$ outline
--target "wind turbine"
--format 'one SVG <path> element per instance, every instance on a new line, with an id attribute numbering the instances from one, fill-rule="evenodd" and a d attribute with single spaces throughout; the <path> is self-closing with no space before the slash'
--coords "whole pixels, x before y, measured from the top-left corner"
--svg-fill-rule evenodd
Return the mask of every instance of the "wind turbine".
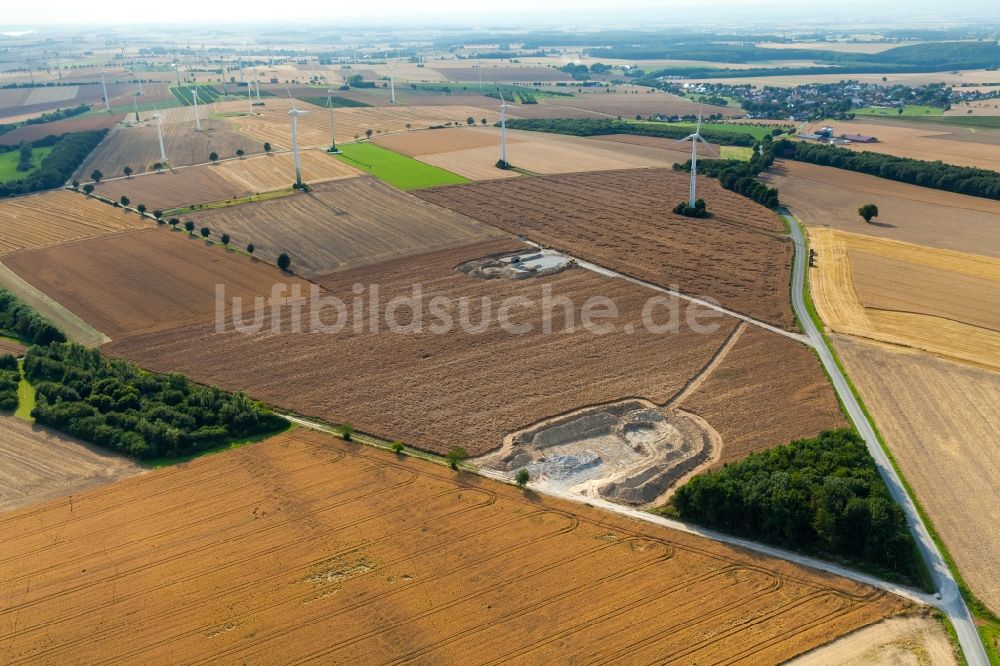
<path id="1" fill-rule="evenodd" d="M 296 182 L 297 187 L 301 188 L 302 184 L 300 162 L 297 132 L 298 116 L 308 113 L 307 111 L 298 110 L 295 105 L 293 99 L 292 104 L 292 108 L 289 112 L 291 119 L 291 134 L 292 140 Z"/>
<path id="2" fill-rule="evenodd" d="M 132 93 L 135 118 L 137 123 L 140 121 L 139 113 L 137 103 L 137 95 L 134 88 L 130 87 Z"/>
<path id="3" fill-rule="evenodd" d="M 391 103 L 393 105 L 397 104 L 396 103 L 394 88 L 394 73 L 395 63 L 389 67 L 390 75 L 390 81 Z"/>
<path id="4" fill-rule="evenodd" d="M 253 106 L 252 87 L 249 81 L 247 81 L 248 97 L 249 110 L 251 115 L 253 114 Z M 242 78 L 242 67 L 241 69 L 241 80 Z"/>
<path id="5" fill-rule="evenodd" d="M 340 153 L 336 146 L 334 122 L 334 115 L 332 99 L 333 90 L 328 87 L 327 93 L 330 122 L 331 140 L 331 147 L 329 152 L 334 153 Z"/>
<path id="6" fill-rule="evenodd" d="M 102 72 L 101 78 L 104 100 L 105 107 L 106 111 L 110 112 L 111 111 L 109 103 L 108 95 L 107 91 L 105 78 L 105 74 Z"/>
<path id="7" fill-rule="evenodd" d="M 194 113 L 196 125 L 196 131 L 201 131 L 200 120 L 198 109 L 198 100 L 197 87 L 192 87 L 192 96 L 194 108 Z"/>
<path id="8" fill-rule="evenodd" d="M 506 112 L 507 104 L 502 94 L 502 90 L 498 87 L 498 91 L 501 100 L 500 109 L 501 137 L 502 157 L 501 155 L 502 168 L 506 168 L 509 164 L 507 158 L 506 133 L 506 127 L 505 123 L 506 119 Z"/>
<path id="9" fill-rule="evenodd" d="M 154 104 L 154 117 L 156 121 L 161 160 L 164 164 L 168 163 L 164 146 L 162 130 L 161 116 Z"/>
<path id="10" fill-rule="evenodd" d="M 702 119 L 702 111 L 700 108 L 696 127 L 696 131 L 671 145 L 679 144 L 691 140 L 691 163 L 689 193 L 689 207 L 694 208 L 696 200 L 697 150 L 698 146 L 698 142 L 705 144 L 710 151 L 714 150 L 708 142 L 704 140 L 700 133 L 700 127 Z"/>

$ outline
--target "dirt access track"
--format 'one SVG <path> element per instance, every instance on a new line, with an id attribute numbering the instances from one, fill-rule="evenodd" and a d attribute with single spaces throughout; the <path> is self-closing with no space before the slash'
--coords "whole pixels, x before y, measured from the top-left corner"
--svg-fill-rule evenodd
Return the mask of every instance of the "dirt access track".
<path id="1" fill-rule="evenodd" d="M 298 429 L 271 440 L 156 471 L 97 490 L 0 517 L 0 584 L 7 600 L 0 612 L 0 650 L 7 664 L 117 660 L 141 663 L 207 663 L 311 660 L 326 663 L 418 661 L 429 663 L 516 661 L 673 662 L 775 664 L 910 607 L 907 601 L 847 580 L 605 512 L 528 493 L 478 477 Z"/>
<path id="2" fill-rule="evenodd" d="M 662 406 L 694 386 L 694 380 L 717 367 L 713 362 L 739 321 L 681 300 L 677 331 L 657 332 L 644 327 L 640 312 L 655 291 L 579 268 L 570 268 L 551 276 L 527 279 L 483 279 L 455 270 L 469 260 L 527 249 L 514 241 L 499 241 L 425 254 L 340 272 L 318 281 L 350 306 L 356 285 L 378 285 L 381 310 L 396 296 L 412 297 L 414 284 L 421 284 L 424 313 L 421 332 L 398 333 L 386 329 L 383 316 L 377 333 L 362 319 L 363 333 L 356 333 L 354 322 L 331 334 L 293 333 L 284 311 L 281 335 L 272 335 L 266 318 L 261 333 L 216 333 L 213 326 L 194 326 L 123 339 L 104 347 L 109 354 L 124 356 L 152 370 L 184 372 L 198 381 L 246 390 L 258 399 L 333 423 L 349 422 L 362 430 L 439 453 L 461 445 L 473 456 L 499 448 L 505 435 L 581 408 L 638 397 Z M 746 445 L 770 446 L 841 424 L 832 391 L 807 348 L 776 333 L 766 334 L 782 340 L 762 347 L 771 355 L 769 363 L 743 361 L 743 353 L 718 365 L 762 395 L 730 396 L 726 406 L 695 404 L 707 421 L 728 413 L 727 436 Z M 603 335 L 586 329 L 581 323 L 583 303 L 595 296 L 609 297 L 619 312 Z M 509 322 L 531 326 L 521 334 L 506 331 L 499 325 L 499 304 L 518 296 L 529 300 L 510 311 Z M 431 299 L 445 297 L 452 330 L 434 331 L 441 321 L 427 309 Z M 700 334 L 684 323 L 688 312 L 713 327 Z M 565 309 L 557 304 L 564 295 L 574 304 L 571 329 L 567 329 Z M 412 321 L 407 307 L 402 307 L 396 320 L 404 326 Z M 482 298 L 490 298 L 488 325 L 480 328 L 484 310 Z M 337 317 L 332 307 L 322 312 L 322 323 L 332 324 Z M 364 291 L 365 313 L 370 313 L 371 290 Z M 770 418 L 779 427 L 763 428 L 757 420 Z M 788 372 L 774 373 L 775 364 L 788 364 Z M 550 333 L 545 333 L 545 309 L 549 310 Z M 302 322 L 311 322 L 312 312 L 303 310 Z M 469 299 L 463 316 L 461 298 Z"/>
<path id="3" fill-rule="evenodd" d="M 705 220 L 672 214 L 673 203 L 687 199 L 689 176 L 664 169 L 641 169 L 513 179 L 425 189 L 414 195 L 609 269 L 693 296 L 714 298 L 727 308 L 790 330 L 795 330 L 789 294 L 792 244 L 784 235 L 784 224 L 773 212 L 737 194 L 723 189 L 715 179 L 700 178 L 697 191 L 715 217 Z"/>

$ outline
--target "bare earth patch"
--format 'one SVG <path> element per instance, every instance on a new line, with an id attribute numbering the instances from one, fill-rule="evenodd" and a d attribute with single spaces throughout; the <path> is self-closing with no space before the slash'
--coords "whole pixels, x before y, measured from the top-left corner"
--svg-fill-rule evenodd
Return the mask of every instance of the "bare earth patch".
<path id="1" fill-rule="evenodd" d="M 940 623 L 930 618 L 921 616 L 896 616 L 858 630 L 788 662 L 784 666 L 878 666 L 889 664 L 896 666 L 957 666 L 958 661 L 948 637 Z"/>

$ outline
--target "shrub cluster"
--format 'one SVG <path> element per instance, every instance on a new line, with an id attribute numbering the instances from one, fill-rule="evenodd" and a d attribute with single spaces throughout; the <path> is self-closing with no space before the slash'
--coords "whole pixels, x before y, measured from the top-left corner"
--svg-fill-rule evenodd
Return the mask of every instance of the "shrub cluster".
<path id="1" fill-rule="evenodd" d="M 18 408 L 18 386 L 20 379 L 20 372 L 17 359 L 15 356 L 9 354 L 0 356 L 0 411 L 12 412 Z"/>
<path id="2" fill-rule="evenodd" d="M 33 310 L 21 302 L 10 292 L 0 287 L 0 332 L 35 344 L 45 345 L 54 342 L 65 342 L 65 336 L 49 322 Z"/>
<path id="3" fill-rule="evenodd" d="M 843 557 L 901 575 L 912 580 L 918 576 L 919 564 L 916 549 L 900 506 L 893 501 L 861 437 L 850 430 L 825 431 L 818 436 L 750 455 L 744 460 L 695 477 L 675 493 L 671 506 L 681 518 L 740 535 L 818 554 Z"/>
<path id="4" fill-rule="evenodd" d="M 679 203 L 674 207 L 673 212 L 684 216 L 696 218 L 706 218 L 710 216 L 706 208 L 705 200 L 701 199 L 697 199 L 693 207 L 689 205 L 687 201 L 683 201 Z"/>
<path id="5" fill-rule="evenodd" d="M 774 156 L 772 138 L 766 135 L 761 144 L 754 145 L 754 153 L 749 161 L 731 160 L 699 160 L 698 170 L 700 174 L 718 179 L 723 187 L 742 195 L 770 208 L 776 208 L 780 203 L 777 189 L 768 187 L 756 179 L 757 175 L 769 168 L 773 163 Z M 674 169 L 690 172 L 690 159 L 682 165 L 675 164 Z"/>
<path id="6" fill-rule="evenodd" d="M 37 404 L 32 414 L 38 422 L 84 440 L 136 458 L 172 457 L 195 454 L 236 439 L 276 431 L 288 423 L 242 393 L 230 394 L 214 387 L 200 387 L 192 384 L 181 374 L 164 375 L 149 373 L 126 361 L 105 359 L 98 351 L 72 343 L 58 343 L 44 347 L 36 346 L 29 349 L 24 362 L 24 373 L 37 390 Z"/>
<path id="7" fill-rule="evenodd" d="M 831 145 L 789 141 L 785 139 L 774 142 L 774 152 L 776 156 L 863 173 L 906 183 L 985 198 L 1000 199 L 1000 173 L 991 170 L 946 164 L 939 161 L 926 161 L 869 151 L 857 152 Z"/>
<path id="8" fill-rule="evenodd" d="M 32 143 L 35 148 L 51 145 L 53 149 L 41 162 L 38 168 L 22 179 L 4 182 L 0 182 L 0 197 L 13 196 L 62 186 L 83 161 L 106 135 L 107 130 L 100 130 L 67 134 L 60 137 L 51 136 Z"/>

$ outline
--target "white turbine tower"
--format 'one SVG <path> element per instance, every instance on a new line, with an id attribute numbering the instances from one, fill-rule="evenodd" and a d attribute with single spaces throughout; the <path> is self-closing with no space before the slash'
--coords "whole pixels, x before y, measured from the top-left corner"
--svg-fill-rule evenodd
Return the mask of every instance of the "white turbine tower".
<path id="1" fill-rule="evenodd" d="M 192 96 L 194 108 L 194 113 L 196 125 L 196 131 L 201 131 L 200 120 L 198 109 L 198 99 L 197 88 L 193 86 L 192 91 Z"/>
<path id="2" fill-rule="evenodd" d="M 682 143 L 687 141 L 691 141 L 691 163 L 690 174 L 689 197 L 689 206 L 693 208 L 695 206 L 696 198 L 697 150 L 699 142 L 703 143 L 711 152 L 713 150 L 710 144 L 701 137 L 700 132 L 700 127 L 702 119 L 702 112 L 700 109 L 696 126 L 696 131 L 675 143 Z"/>
<path id="3" fill-rule="evenodd" d="M 160 153 L 162 163 L 166 164 L 168 161 L 166 156 L 163 138 L 161 116 L 154 104 L 154 117 L 156 121 Z"/>
<path id="4" fill-rule="evenodd" d="M 297 136 L 297 130 L 298 116 L 309 112 L 303 111 L 297 109 L 293 100 L 292 108 L 289 112 L 291 119 L 291 134 L 292 140 L 296 182 L 297 186 L 301 188 L 302 184 L 300 163 L 299 150 Z"/>
<path id="5" fill-rule="evenodd" d="M 501 139 L 501 146 L 502 152 L 501 157 L 501 161 L 504 168 L 508 167 L 506 137 L 506 127 L 505 123 L 506 119 L 506 112 L 507 104 L 502 94 L 502 90 L 498 88 L 498 92 L 501 100 L 500 109 Z"/>
<path id="6" fill-rule="evenodd" d="M 390 82 L 391 104 L 396 105 L 396 101 L 394 89 L 394 73 L 395 63 L 389 67 L 390 77 Z"/>
<path id="7" fill-rule="evenodd" d="M 331 140 L 331 147 L 328 152 L 335 153 L 340 153 L 336 146 L 334 119 L 334 109 L 332 99 L 333 90 L 328 88 L 327 92 L 330 124 Z"/>
<path id="8" fill-rule="evenodd" d="M 248 101 L 250 114 L 253 114 L 254 109 L 253 108 L 252 86 L 250 82 L 247 80 L 248 97 Z M 242 78 L 242 68 L 241 70 L 241 80 Z"/>
<path id="9" fill-rule="evenodd" d="M 107 91 L 105 78 L 105 74 L 102 72 L 101 80 L 104 99 L 105 109 L 109 112 L 111 111 L 109 103 L 108 95 Z"/>

